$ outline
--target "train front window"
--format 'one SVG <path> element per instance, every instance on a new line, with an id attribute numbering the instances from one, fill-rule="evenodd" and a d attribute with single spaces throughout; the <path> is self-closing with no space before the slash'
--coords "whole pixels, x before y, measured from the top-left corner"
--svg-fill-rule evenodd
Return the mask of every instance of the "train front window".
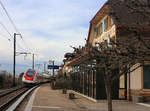
<path id="1" fill-rule="evenodd" d="M 26 74 L 28 78 L 29 77 L 32 77 L 35 72 L 34 70 L 28 70 Z"/>

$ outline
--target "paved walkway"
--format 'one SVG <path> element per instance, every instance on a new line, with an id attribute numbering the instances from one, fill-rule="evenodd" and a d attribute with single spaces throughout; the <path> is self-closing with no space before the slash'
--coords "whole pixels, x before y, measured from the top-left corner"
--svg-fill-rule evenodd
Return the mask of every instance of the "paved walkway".
<path id="1" fill-rule="evenodd" d="M 33 93 L 33 95 L 29 101 L 27 106 L 26 109 L 28 111 L 107 111 L 107 107 L 105 102 L 95 103 L 81 96 L 77 95 L 76 94 L 76 99 L 71 100 L 69 99 L 68 98 L 68 94 L 62 94 L 62 91 L 60 90 L 52 90 L 48 84 L 42 86 Z M 113 111 L 150 111 L 150 107 L 145 106 L 137 104 L 135 104 L 127 102 L 113 102 Z"/>

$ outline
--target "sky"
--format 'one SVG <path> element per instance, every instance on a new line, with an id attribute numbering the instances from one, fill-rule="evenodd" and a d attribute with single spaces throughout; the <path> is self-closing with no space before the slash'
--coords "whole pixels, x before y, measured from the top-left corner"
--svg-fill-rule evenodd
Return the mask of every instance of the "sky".
<path id="1" fill-rule="evenodd" d="M 17 52 L 28 52 L 35 53 L 35 64 L 42 64 L 50 60 L 54 60 L 57 65 L 61 64 L 64 57 L 64 53 L 71 52 L 74 50 L 70 46 L 78 47 L 79 45 L 84 46 L 85 44 L 85 38 L 87 38 L 89 29 L 89 23 L 96 13 L 107 0 L 1 0 L 8 12 L 20 33 L 21 33 L 23 38 L 21 40 L 20 36 L 17 36 Z M 0 70 L 6 70 L 11 73 L 13 69 L 13 34 L 15 31 L 2 7 L 0 7 L 0 65 Z M 23 55 L 16 55 L 16 61 L 17 65 L 16 68 L 17 74 L 24 71 L 32 66 L 32 55 L 27 55 L 26 57 Z M 2 26 L 2 24 L 4 25 L 12 36 L 12 38 Z M 42 66 L 40 70 L 43 70 Z"/>

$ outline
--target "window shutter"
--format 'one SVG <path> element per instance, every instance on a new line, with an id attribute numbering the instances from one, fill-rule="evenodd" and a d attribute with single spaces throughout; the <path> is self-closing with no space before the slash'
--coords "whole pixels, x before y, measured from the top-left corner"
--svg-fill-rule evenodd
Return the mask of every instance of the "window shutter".
<path id="1" fill-rule="evenodd" d="M 94 31 L 94 36 L 96 39 L 97 35 L 97 28 L 95 26 Z"/>
<path id="2" fill-rule="evenodd" d="M 101 23 L 100 26 L 100 34 L 104 33 L 103 32 L 103 23 Z"/>
<path id="3" fill-rule="evenodd" d="M 114 22 L 112 18 L 111 19 L 111 26 L 115 25 L 114 24 Z"/>
<path id="4" fill-rule="evenodd" d="M 108 26 L 107 27 L 108 23 L 108 18 L 104 19 L 104 31 L 106 31 Z"/>

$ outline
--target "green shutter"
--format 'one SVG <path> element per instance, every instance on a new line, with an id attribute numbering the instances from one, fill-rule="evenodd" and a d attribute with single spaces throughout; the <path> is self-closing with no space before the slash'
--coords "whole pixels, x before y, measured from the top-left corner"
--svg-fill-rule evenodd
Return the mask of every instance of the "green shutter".
<path id="1" fill-rule="evenodd" d="M 114 24 L 114 22 L 112 18 L 111 19 L 111 26 L 115 25 Z"/>
<path id="2" fill-rule="evenodd" d="M 106 19 L 108 18 L 104 19 L 104 31 L 108 30 L 107 29 L 107 27 L 108 19 Z"/>
<path id="3" fill-rule="evenodd" d="M 104 33 L 103 32 L 103 23 L 101 23 L 100 26 L 100 34 Z"/>
<path id="4" fill-rule="evenodd" d="M 94 36 L 96 39 L 97 35 L 97 28 L 94 28 Z"/>

